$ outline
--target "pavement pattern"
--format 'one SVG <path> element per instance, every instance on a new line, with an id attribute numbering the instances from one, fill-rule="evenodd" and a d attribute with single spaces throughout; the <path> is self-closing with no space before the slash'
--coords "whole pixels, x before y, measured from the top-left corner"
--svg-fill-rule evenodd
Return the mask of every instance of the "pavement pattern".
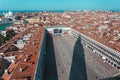
<path id="1" fill-rule="evenodd" d="M 47 59 L 47 63 L 51 63 L 55 65 L 54 66 L 49 65 L 45 65 L 47 66 L 46 71 L 50 72 L 45 74 L 48 76 L 50 77 L 45 79 L 46 80 L 97 80 L 105 78 L 110 77 L 116 73 L 117 73 L 117 70 L 114 68 L 108 65 L 107 63 L 103 62 L 103 60 L 98 57 L 100 56 L 95 55 L 95 53 L 90 50 L 90 49 L 86 47 L 81 43 L 81 39 L 76 39 L 70 36 L 53 36 L 53 38 L 50 39 L 49 37 L 48 42 L 52 40 L 51 39 L 53 40 L 52 43 L 48 44 L 53 46 L 48 46 L 48 49 L 52 49 L 53 50 L 48 50 L 46 55 L 48 55 Z M 53 55 L 50 55 L 51 53 L 55 55 L 52 58 L 51 56 Z M 52 77 L 49 75 L 53 74 L 54 76 Z M 49 57 L 51 58 L 48 58 Z"/>

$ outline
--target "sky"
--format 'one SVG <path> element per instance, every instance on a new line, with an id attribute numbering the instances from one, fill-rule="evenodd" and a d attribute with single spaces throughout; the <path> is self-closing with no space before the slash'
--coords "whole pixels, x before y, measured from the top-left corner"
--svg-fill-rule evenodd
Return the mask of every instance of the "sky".
<path id="1" fill-rule="evenodd" d="M 13 10 L 120 10 L 120 0 L 0 0 L 0 10 L 10 10 L 8 9 Z"/>

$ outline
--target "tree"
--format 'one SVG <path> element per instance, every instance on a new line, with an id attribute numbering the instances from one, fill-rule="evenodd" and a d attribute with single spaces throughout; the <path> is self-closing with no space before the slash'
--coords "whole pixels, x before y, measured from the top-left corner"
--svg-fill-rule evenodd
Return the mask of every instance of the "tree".
<path id="1" fill-rule="evenodd" d="M 6 32 L 6 39 L 7 41 L 11 39 L 12 37 L 16 35 L 15 31 L 14 30 L 10 30 Z"/>
<path id="2" fill-rule="evenodd" d="M 5 37 L 0 34 L 0 46 L 4 44 L 6 42 Z"/>

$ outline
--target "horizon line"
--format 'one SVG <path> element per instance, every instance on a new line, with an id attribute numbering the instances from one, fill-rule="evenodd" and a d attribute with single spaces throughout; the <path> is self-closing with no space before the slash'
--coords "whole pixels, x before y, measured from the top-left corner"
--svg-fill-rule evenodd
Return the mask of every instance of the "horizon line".
<path id="1" fill-rule="evenodd" d="M 120 11 L 120 9 L 65 9 L 67 10 L 61 9 L 54 9 L 46 10 L 48 9 L 40 10 L 31 10 L 33 9 L 29 10 L 25 9 L 27 10 L 19 10 L 21 9 L 17 10 L 8 9 L 8 10 L 0 10 L 1 11 L 9 11 L 9 10 L 14 11 L 85 11 L 83 10 L 90 11 L 112 11 L 110 10 Z"/>

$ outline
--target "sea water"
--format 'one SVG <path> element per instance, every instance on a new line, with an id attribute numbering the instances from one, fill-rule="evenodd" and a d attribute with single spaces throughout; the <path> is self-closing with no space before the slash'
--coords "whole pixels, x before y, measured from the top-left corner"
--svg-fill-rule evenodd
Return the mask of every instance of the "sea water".
<path id="1" fill-rule="evenodd" d="M 12 25 L 10 24 L 6 24 L 4 25 L 0 25 L 0 31 L 2 31 L 6 29 L 8 27 Z"/>

